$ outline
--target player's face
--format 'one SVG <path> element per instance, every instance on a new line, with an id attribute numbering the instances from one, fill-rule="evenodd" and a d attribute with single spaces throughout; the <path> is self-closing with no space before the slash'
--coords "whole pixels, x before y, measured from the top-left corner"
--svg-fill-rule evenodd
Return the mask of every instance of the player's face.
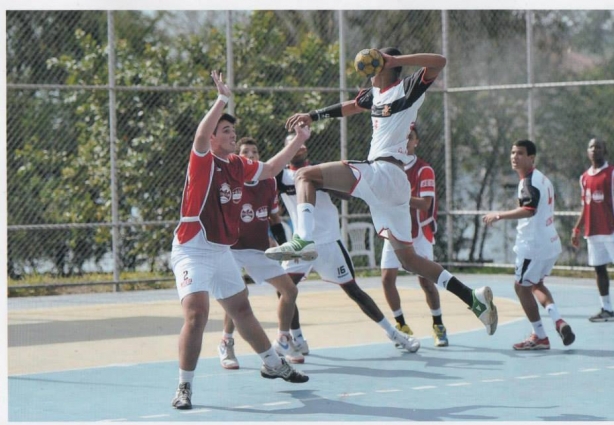
<path id="1" fill-rule="evenodd" d="M 419 142 L 416 132 L 412 130 L 408 136 L 407 150 L 409 155 L 413 155 L 415 154 L 415 150 Z"/>
<path id="2" fill-rule="evenodd" d="M 606 150 L 604 143 L 596 140 L 591 140 L 588 147 L 587 151 L 589 159 L 593 162 L 598 163 L 603 163 L 605 158 Z"/>
<path id="3" fill-rule="evenodd" d="M 235 152 L 236 148 L 236 134 L 235 129 L 233 124 L 227 121 L 222 120 L 218 123 L 215 134 L 212 137 L 211 142 L 212 146 L 212 150 L 218 154 L 230 154 Z"/>
<path id="4" fill-rule="evenodd" d="M 260 160 L 259 159 L 259 154 L 257 146 L 250 144 L 244 144 L 240 146 L 239 154 L 240 156 L 256 161 Z"/>
<path id="5" fill-rule="evenodd" d="M 513 169 L 517 171 L 525 172 L 530 170 L 533 168 L 534 156 L 529 156 L 525 147 L 519 146 L 513 146 L 510 156 L 511 164 Z"/>

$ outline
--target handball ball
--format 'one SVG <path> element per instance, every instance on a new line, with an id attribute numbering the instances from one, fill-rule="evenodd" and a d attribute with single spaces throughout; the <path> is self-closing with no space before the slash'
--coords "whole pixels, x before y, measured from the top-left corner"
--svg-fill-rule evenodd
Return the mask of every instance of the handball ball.
<path id="1" fill-rule="evenodd" d="M 384 60 L 382 54 L 376 49 L 362 49 L 356 56 L 354 61 L 354 65 L 356 70 L 361 76 L 365 77 L 370 78 L 378 74 L 383 68 L 384 64 Z"/>

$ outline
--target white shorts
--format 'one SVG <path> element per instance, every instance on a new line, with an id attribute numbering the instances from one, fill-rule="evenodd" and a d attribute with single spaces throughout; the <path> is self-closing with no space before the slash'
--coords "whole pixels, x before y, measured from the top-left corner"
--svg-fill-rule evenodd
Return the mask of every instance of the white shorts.
<path id="1" fill-rule="evenodd" d="M 175 275 L 177 289 L 180 300 L 191 293 L 206 292 L 215 299 L 223 299 L 233 296 L 246 288 L 241 275 L 240 270 L 235 261 L 229 246 L 212 244 L 206 241 L 202 231 L 189 241 L 180 245 L 175 238 L 173 242 L 171 256 L 171 266 Z"/>
<path id="2" fill-rule="evenodd" d="M 540 259 L 532 260 L 521 257 L 516 257 L 515 270 L 515 279 L 516 283 L 525 286 L 530 286 L 542 282 L 544 278 L 550 274 L 558 258 L 558 255 L 548 259 Z"/>
<path id="3" fill-rule="evenodd" d="M 317 272 L 322 280 L 338 284 L 348 283 L 354 279 L 354 269 L 353 264 L 347 250 L 340 241 L 321 244 L 316 243 L 316 249 L 318 253 L 318 257 L 312 261 L 308 261 L 300 260 L 296 261 L 292 260 L 283 262 L 282 266 L 287 274 L 300 274 L 307 275 L 312 269 Z"/>
<path id="4" fill-rule="evenodd" d="M 383 237 L 388 237 L 388 231 L 397 239 L 404 242 L 411 242 L 411 218 L 409 210 L 409 204 L 411 189 L 410 184 L 403 169 L 396 165 L 385 161 L 375 161 L 371 163 L 363 162 L 348 162 L 358 182 L 350 195 L 363 199 L 369 206 L 374 226 L 377 234 Z"/>
<path id="5" fill-rule="evenodd" d="M 247 274 L 253 279 L 256 284 L 261 284 L 273 278 L 286 274 L 286 273 L 279 262 L 268 258 L 265 256 L 263 251 L 252 249 L 243 249 L 241 250 L 231 250 L 235 260 L 239 268 L 244 268 Z"/>
<path id="6" fill-rule="evenodd" d="M 380 264 L 380 269 L 401 269 L 401 264 L 395 253 L 391 243 L 386 239 L 384 242 Z M 417 238 L 413 239 L 413 245 L 414 249 L 418 255 L 429 260 L 433 261 L 434 257 L 433 252 L 433 244 L 426 239 L 422 233 Z"/>
<path id="7" fill-rule="evenodd" d="M 610 263 L 614 263 L 614 240 L 610 238 L 601 238 L 587 237 L 588 259 L 588 264 L 593 267 L 605 265 Z"/>

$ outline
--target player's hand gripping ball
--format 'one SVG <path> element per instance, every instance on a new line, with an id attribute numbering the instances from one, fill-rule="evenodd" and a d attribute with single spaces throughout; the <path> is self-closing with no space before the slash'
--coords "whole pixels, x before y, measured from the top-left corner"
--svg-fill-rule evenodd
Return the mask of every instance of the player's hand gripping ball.
<path id="1" fill-rule="evenodd" d="M 354 65 L 357 72 L 364 77 L 370 78 L 378 74 L 383 69 L 384 61 L 382 54 L 376 49 L 362 49 L 356 56 L 354 60 Z"/>

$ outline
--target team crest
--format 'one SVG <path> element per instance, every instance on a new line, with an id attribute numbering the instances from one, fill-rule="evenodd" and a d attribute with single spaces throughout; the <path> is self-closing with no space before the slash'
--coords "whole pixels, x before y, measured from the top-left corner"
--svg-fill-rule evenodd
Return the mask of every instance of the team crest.
<path id="1" fill-rule="evenodd" d="M 241 209 L 240 216 L 242 221 L 246 223 L 248 223 L 252 222 L 255 216 L 253 208 L 251 204 L 244 204 Z"/>
<path id="2" fill-rule="evenodd" d="M 225 204 L 231 201 L 231 189 L 229 184 L 227 183 L 223 183 L 220 187 L 219 192 L 220 200 L 221 204 Z"/>
<path id="3" fill-rule="evenodd" d="M 386 117 L 391 115 L 391 105 L 384 105 L 382 112 L 382 116 Z"/>
<path id="4" fill-rule="evenodd" d="M 604 193 L 601 191 L 599 190 L 592 193 L 592 201 L 596 203 L 600 203 L 604 201 Z"/>
<path id="5" fill-rule="evenodd" d="M 256 216 L 260 221 L 264 221 L 268 220 L 268 207 L 266 206 L 261 206 L 256 212 Z"/>
<path id="6" fill-rule="evenodd" d="M 232 192 L 232 200 L 234 204 L 238 204 L 241 200 L 242 196 L 242 187 L 237 187 L 239 188 L 235 188 Z"/>

